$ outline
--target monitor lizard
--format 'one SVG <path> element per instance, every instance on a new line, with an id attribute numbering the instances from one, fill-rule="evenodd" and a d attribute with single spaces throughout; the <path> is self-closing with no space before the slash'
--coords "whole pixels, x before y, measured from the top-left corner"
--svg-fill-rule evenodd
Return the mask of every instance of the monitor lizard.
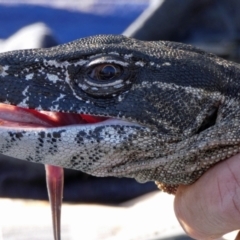
<path id="1" fill-rule="evenodd" d="M 240 152 L 240 115 L 238 108 L 240 100 L 239 92 L 240 66 L 236 63 L 230 62 L 191 46 L 167 41 L 142 41 L 118 35 L 102 35 L 89 37 L 48 49 L 19 50 L 0 54 L 0 153 L 28 161 L 79 170 L 99 177 L 110 176 L 135 178 L 138 182 L 155 181 L 160 188 L 169 193 L 175 193 L 179 184 L 190 184 L 194 182 L 214 164 Z"/>
<path id="2" fill-rule="evenodd" d="M 140 182 L 151 181 L 161 182 L 164 190 L 171 192 L 180 184 L 190 184 L 197 180 L 206 170 L 216 163 L 240 152 L 240 114 L 237 109 L 240 100 L 239 89 L 240 68 L 238 64 L 227 61 L 188 45 L 166 41 L 146 42 L 117 35 L 102 35 L 82 39 L 52 48 L 14 51 L 0 54 L 0 102 L 15 106 L 10 112 L 14 117 L 9 120 L 9 116 L 2 110 L 0 132 L 0 153 L 38 163 L 50 164 L 83 171 L 92 175 L 101 176 L 132 177 Z M 56 112 L 55 117 L 77 116 L 79 119 L 70 124 L 66 123 L 56 127 L 43 128 L 41 121 L 50 116 L 49 112 Z M 22 118 L 26 113 L 40 120 L 34 124 Z M 20 121 L 16 116 L 23 110 Z M 16 126 L 11 122 L 19 122 Z"/>

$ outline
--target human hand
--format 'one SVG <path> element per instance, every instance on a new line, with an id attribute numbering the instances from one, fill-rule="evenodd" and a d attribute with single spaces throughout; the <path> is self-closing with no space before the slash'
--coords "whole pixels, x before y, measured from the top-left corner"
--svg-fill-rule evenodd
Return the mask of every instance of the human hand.
<path id="1" fill-rule="evenodd" d="M 240 228 L 240 154 L 235 156 L 218 164 L 206 172 L 198 181 L 191 185 L 187 186 L 180 186 L 177 191 L 174 204 L 175 213 L 181 225 L 189 236 L 195 239 L 207 240 L 210 239 L 216 239 L 227 233 Z"/>

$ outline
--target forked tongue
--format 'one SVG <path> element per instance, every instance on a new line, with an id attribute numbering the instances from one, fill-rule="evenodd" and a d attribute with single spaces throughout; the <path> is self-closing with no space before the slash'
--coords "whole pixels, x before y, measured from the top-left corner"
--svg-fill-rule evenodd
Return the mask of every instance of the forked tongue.
<path id="1" fill-rule="evenodd" d="M 56 113 L 44 111 L 39 112 L 34 110 L 25 109 L 0 103 L 0 126 L 7 127 L 16 127 L 14 128 L 28 127 L 32 128 L 37 127 L 44 127 L 48 128 L 53 127 L 76 124 L 96 123 L 104 120 L 105 118 L 87 115 L 60 113 Z M 55 240 L 61 240 L 61 208 L 63 195 L 64 177 L 64 172 L 63 168 L 55 166 L 49 165 L 45 165 L 46 177 L 48 193 L 52 213 L 53 231 Z"/>
<path id="2" fill-rule="evenodd" d="M 47 188 L 52 214 L 53 231 L 54 237 L 55 240 L 60 240 L 61 238 L 61 208 L 63 195 L 64 177 L 64 173 L 63 168 L 46 164 L 45 166 L 46 176 Z"/>
<path id="3" fill-rule="evenodd" d="M 64 172 L 63 168 L 57 166 L 47 165 L 46 163 L 45 167 L 46 175 L 46 179 L 48 194 L 51 207 L 52 217 L 53 229 L 54 239 L 56 240 L 60 240 L 61 238 L 61 208 L 63 196 L 64 178 Z M 87 115 L 69 114 L 56 113 L 58 114 L 54 114 L 55 118 L 55 122 L 57 120 L 59 121 L 59 125 L 59 126 L 66 125 L 84 123 L 94 123 L 99 121 L 100 120 L 96 117 L 91 116 Z M 58 124 L 54 123 L 53 126 L 54 126 L 58 125 Z"/>

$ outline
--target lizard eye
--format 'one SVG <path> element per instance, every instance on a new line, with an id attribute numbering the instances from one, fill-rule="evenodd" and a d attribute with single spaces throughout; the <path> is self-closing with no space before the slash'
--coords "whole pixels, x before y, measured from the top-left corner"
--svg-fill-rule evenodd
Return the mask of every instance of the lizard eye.
<path id="1" fill-rule="evenodd" d="M 80 71 L 71 82 L 73 88 L 85 93 L 94 97 L 108 97 L 114 97 L 123 92 L 128 90 L 131 87 L 132 83 L 135 79 L 135 69 L 128 60 L 124 59 L 119 56 L 106 55 L 108 56 L 104 56 L 90 59 L 88 63 L 82 67 Z"/>
<path id="2" fill-rule="evenodd" d="M 92 79 L 99 80 L 103 80 L 101 81 L 107 80 L 111 80 L 120 76 L 122 72 L 123 71 L 121 66 L 117 65 L 109 64 L 100 64 L 93 68 L 88 74 Z"/>

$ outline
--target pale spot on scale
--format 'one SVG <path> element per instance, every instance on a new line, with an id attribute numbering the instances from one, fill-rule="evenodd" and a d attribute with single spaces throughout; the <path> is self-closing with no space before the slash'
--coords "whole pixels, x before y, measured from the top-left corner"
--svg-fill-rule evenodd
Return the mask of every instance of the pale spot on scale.
<path id="1" fill-rule="evenodd" d="M 67 95 L 61 94 L 60 95 L 55 101 L 52 101 L 54 102 L 52 103 L 57 102 L 65 97 Z"/>
<path id="2" fill-rule="evenodd" d="M 7 100 L 6 100 L 1 103 L 4 103 L 10 105 L 12 105 L 10 104 L 12 103 Z"/>
<path id="3" fill-rule="evenodd" d="M 2 76 L 3 77 L 8 75 L 9 74 L 5 71 L 9 69 L 9 66 L 4 66 L 0 65 L 0 76 Z"/>
<path id="4" fill-rule="evenodd" d="M 29 86 L 28 86 L 23 90 L 22 95 L 25 96 L 26 96 L 27 92 L 28 92 Z"/>
<path id="5" fill-rule="evenodd" d="M 167 62 L 166 62 L 161 65 L 163 66 L 171 66 L 171 63 Z"/>
<path id="6" fill-rule="evenodd" d="M 117 52 L 110 52 L 107 54 L 115 55 L 119 56 L 120 54 Z"/>
<path id="7" fill-rule="evenodd" d="M 87 64 L 85 63 L 88 63 L 88 60 L 80 59 L 80 60 L 72 65 L 77 66 L 79 65 L 80 66 Z M 70 65 L 70 64 L 69 63 L 69 65 Z"/>
<path id="8" fill-rule="evenodd" d="M 49 110 L 53 112 L 58 111 L 59 111 L 59 105 L 55 105 L 49 108 Z"/>
<path id="9" fill-rule="evenodd" d="M 141 66 L 142 67 L 146 64 L 144 62 L 140 61 L 136 62 L 135 63 L 136 66 Z"/>
<path id="10" fill-rule="evenodd" d="M 120 102 L 124 99 L 123 98 L 120 94 L 118 97 L 118 101 Z"/>
<path id="11" fill-rule="evenodd" d="M 100 53 L 93 55 L 89 56 L 89 59 L 92 59 L 97 57 L 101 57 L 102 55 L 102 53 Z"/>
<path id="12" fill-rule="evenodd" d="M 193 172 L 196 168 L 197 170 L 197 164 L 191 164 L 193 165 L 189 164 L 191 165 L 187 165 L 186 164 L 185 169 L 187 172 Z"/>
<path id="13" fill-rule="evenodd" d="M 125 85 L 121 84 L 116 84 L 118 85 L 113 86 L 113 88 L 117 89 L 123 87 Z"/>
<path id="14" fill-rule="evenodd" d="M 87 90 L 89 87 L 87 85 L 83 84 L 80 84 L 79 82 L 78 86 L 83 90 Z"/>
<path id="15" fill-rule="evenodd" d="M 32 73 L 28 74 L 27 74 L 25 78 L 27 80 L 32 80 L 34 74 Z"/>
<path id="16" fill-rule="evenodd" d="M 23 99 L 24 100 L 17 105 L 20 107 L 29 107 L 27 103 L 27 102 L 29 99 L 29 97 L 25 97 L 27 98 Z"/>
<path id="17" fill-rule="evenodd" d="M 132 54 L 125 54 L 124 57 L 124 59 L 128 59 L 132 57 L 134 55 Z"/>
<path id="18" fill-rule="evenodd" d="M 40 104 L 39 106 L 35 108 L 35 109 L 39 111 L 43 110 L 42 106 Z"/>
<path id="19" fill-rule="evenodd" d="M 58 81 L 60 80 L 57 75 L 51 74 L 47 74 L 47 76 L 48 80 L 52 81 L 54 84 Z"/>
<path id="20" fill-rule="evenodd" d="M 100 90 L 99 89 L 95 87 L 92 87 L 91 90 L 96 91 Z"/>

